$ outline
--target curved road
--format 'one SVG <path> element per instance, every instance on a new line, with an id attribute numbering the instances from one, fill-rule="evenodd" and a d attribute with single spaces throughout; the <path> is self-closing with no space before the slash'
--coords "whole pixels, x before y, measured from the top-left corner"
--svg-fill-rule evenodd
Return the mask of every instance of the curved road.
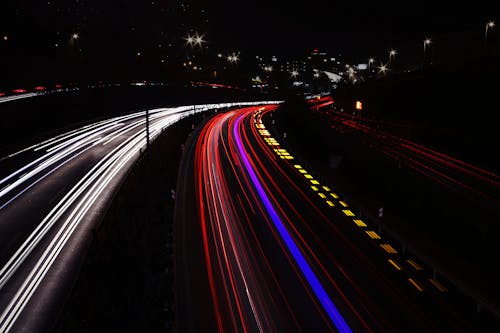
<path id="1" fill-rule="evenodd" d="M 186 146 L 178 187 L 175 226 L 176 332 L 216 331 L 221 332 L 328 332 L 478 332 L 473 319 L 457 300 L 457 293 L 437 280 L 415 260 L 404 257 L 390 240 L 384 238 L 351 211 L 348 203 L 344 201 L 330 188 L 316 179 L 293 158 L 265 128 L 262 116 L 278 107 L 273 105 L 235 110 L 212 117 L 191 137 Z"/>
<path id="2" fill-rule="evenodd" d="M 146 145 L 146 121 L 145 112 L 139 112 L 94 123 L 57 136 L 1 159 L 0 190 L 0 332 L 35 331 L 47 331 L 51 329 L 71 288 L 80 268 L 88 244 L 113 195 Z M 163 129 L 183 118 L 198 112 L 237 105 L 250 105 L 254 103 L 226 103 L 205 105 L 187 106 L 149 111 L 151 139 L 160 134 Z"/>

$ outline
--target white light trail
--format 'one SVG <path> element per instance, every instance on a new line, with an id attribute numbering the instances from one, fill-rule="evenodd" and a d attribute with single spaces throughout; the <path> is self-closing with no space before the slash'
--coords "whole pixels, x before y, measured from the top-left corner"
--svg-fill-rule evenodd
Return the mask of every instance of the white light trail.
<path id="1" fill-rule="evenodd" d="M 54 236 L 26 277 L 21 277 L 25 280 L 12 298 L 6 308 L 2 310 L 0 317 L 0 332 L 7 332 L 11 329 L 36 290 L 75 230 L 84 219 L 89 211 L 100 198 L 106 188 L 130 167 L 146 144 L 144 111 L 99 122 L 58 136 L 31 147 L 37 151 L 47 149 L 46 153 L 0 181 L 0 185 L 21 174 L 17 180 L 3 188 L 0 194 L 0 198 L 19 186 L 21 190 L 9 202 L 13 200 L 74 158 L 102 143 L 104 145 L 110 143 L 118 137 L 126 135 L 126 139 L 97 162 L 62 198 L 36 227 L 22 244 L 0 270 L 0 292 L 33 251 L 54 227 L 58 224 L 58 229 Z M 195 105 L 164 109 L 150 110 L 150 131 L 152 140 L 167 127 L 185 117 L 208 110 L 241 106 L 282 103 L 281 101 L 271 102 L 256 102 Z M 5 203 L 0 209 L 5 208 Z"/>

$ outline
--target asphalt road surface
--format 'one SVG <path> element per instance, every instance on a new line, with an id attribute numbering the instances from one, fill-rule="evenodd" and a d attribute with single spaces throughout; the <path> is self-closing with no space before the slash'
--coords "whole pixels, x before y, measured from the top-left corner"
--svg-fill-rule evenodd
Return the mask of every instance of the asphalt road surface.
<path id="1" fill-rule="evenodd" d="M 178 186 L 175 224 L 176 332 L 255 332 L 475 332 L 484 328 L 475 322 L 474 311 L 464 308 L 460 292 L 440 281 L 418 260 L 404 255 L 398 247 L 352 211 L 347 203 L 330 187 L 316 179 L 287 152 L 265 127 L 261 117 L 278 106 L 269 105 L 245 108 L 215 115 L 196 131 L 186 145 Z"/>
<path id="2" fill-rule="evenodd" d="M 0 332 L 35 331 L 50 331 L 55 321 L 80 269 L 88 243 L 114 194 L 132 166 L 146 147 L 146 111 L 131 114 L 97 122 L 57 136 L 0 159 Z M 250 105 L 254 103 L 224 103 L 149 110 L 150 138 L 154 139 L 164 129 L 184 117 L 211 109 L 228 107 L 236 105 Z"/>

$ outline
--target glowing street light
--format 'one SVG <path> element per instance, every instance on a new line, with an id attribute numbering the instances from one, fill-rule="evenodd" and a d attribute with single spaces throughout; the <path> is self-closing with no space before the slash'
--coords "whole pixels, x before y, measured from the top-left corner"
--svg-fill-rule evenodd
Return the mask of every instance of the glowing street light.
<path id="1" fill-rule="evenodd" d="M 183 38 L 186 40 L 186 45 L 190 46 L 191 47 L 196 47 L 194 46 L 202 47 L 203 43 L 205 43 L 204 36 L 205 35 L 200 35 L 200 34 L 196 32 L 194 35 L 188 34 L 187 37 Z"/>
<path id="2" fill-rule="evenodd" d="M 73 33 L 75 34 L 72 34 L 71 38 L 74 40 L 80 39 L 79 38 L 79 34 L 77 33 Z"/>
<path id="3" fill-rule="evenodd" d="M 237 63 L 239 61 L 239 57 L 234 52 L 233 54 L 228 56 L 227 59 L 230 63 Z"/>
<path id="4" fill-rule="evenodd" d="M 395 49 L 391 49 L 389 52 L 389 61 L 391 61 L 393 57 L 397 54 L 397 51 Z"/>
<path id="5" fill-rule="evenodd" d="M 486 44 L 488 33 L 489 30 L 494 28 L 496 24 L 495 23 L 494 21 L 490 21 L 486 23 L 485 28 L 485 44 Z"/>
<path id="6" fill-rule="evenodd" d="M 186 45 L 188 45 L 192 47 L 194 44 L 194 37 L 190 35 L 189 35 L 185 38 L 186 42 Z"/>
<path id="7" fill-rule="evenodd" d="M 378 67 L 379 72 L 377 73 L 382 74 L 387 74 L 385 73 L 389 70 L 387 66 L 388 65 L 383 64 L 382 65 Z"/>
<path id="8" fill-rule="evenodd" d="M 320 74 L 316 72 L 315 74 L 314 72 L 314 78 L 319 78 L 320 76 Z"/>
<path id="9" fill-rule="evenodd" d="M 264 67 L 264 70 L 267 72 L 272 72 L 273 71 L 273 67 L 271 66 L 268 66 Z"/>
<path id="10" fill-rule="evenodd" d="M 373 58 L 369 58 L 368 63 L 368 71 L 369 71 L 372 64 L 374 63 L 375 59 Z"/>
<path id="11" fill-rule="evenodd" d="M 425 61 L 426 51 L 428 47 L 432 44 L 432 40 L 430 38 L 426 38 L 423 42 L 424 61 L 424 67 L 425 65 Z"/>
<path id="12" fill-rule="evenodd" d="M 202 47 L 202 44 L 205 43 L 205 40 L 203 39 L 204 35 L 199 35 L 197 32 L 194 37 L 194 44 L 197 46 Z"/>
<path id="13" fill-rule="evenodd" d="M 427 45 L 428 47 L 431 43 L 432 45 L 432 40 L 430 38 L 426 38 L 423 42 L 424 48 L 424 52 L 425 52 Z"/>
<path id="14" fill-rule="evenodd" d="M 291 76 L 294 78 L 296 78 L 299 74 L 300 73 L 296 70 L 294 70 L 291 72 Z"/>

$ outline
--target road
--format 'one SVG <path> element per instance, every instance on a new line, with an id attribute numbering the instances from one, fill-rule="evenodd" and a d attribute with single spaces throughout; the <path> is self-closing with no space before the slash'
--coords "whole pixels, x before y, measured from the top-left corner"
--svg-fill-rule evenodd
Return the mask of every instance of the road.
<path id="1" fill-rule="evenodd" d="M 353 132 L 364 141 L 370 142 L 374 149 L 389 157 L 435 182 L 454 191 L 465 194 L 470 197 L 497 207 L 500 206 L 500 176 L 494 173 L 412 141 L 379 129 L 373 120 L 361 117 L 355 117 L 343 112 L 330 111 L 329 113 L 332 125 L 341 130 Z"/>
<path id="2" fill-rule="evenodd" d="M 6 96 L 0 97 L 0 104 L 22 99 L 24 99 L 34 97 L 39 95 L 39 93 L 24 93 L 26 94 L 22 94 L 11 96 Z"/>
<path id="3" fill-rule="evenodd" d="M 133 164 L 140 156 L 146 145 L 146 121 L 145 112 L 139 112 L 97 122 L 54 137 L 0 159 L 0 332 L 35 331 L 50 331 L 69 293 L 80 268 L 93 233 L 111 200 Z M 165 128 L 179 120 L 192 114 L 209 110 L 253 103 L 223 103 L 150 110 L 150 137 L 152 141 Z"/>
<path id="4" fill-rule="evenodd" d="M 240 109 L 214 116 L 187 142 L 179 181 L 175 224 L 176 332 L 216 331 L 221 332 L 328 332 L 479 332 L 473 317 L 461 304 L 459 292 L 436 279 L 417 259 L 405 256 L 395 244 L 354 213 L 334 188 L 317 180 L 287 152 L 265 127 L 261 117 L 278 106 L 265 106 Z"/>

